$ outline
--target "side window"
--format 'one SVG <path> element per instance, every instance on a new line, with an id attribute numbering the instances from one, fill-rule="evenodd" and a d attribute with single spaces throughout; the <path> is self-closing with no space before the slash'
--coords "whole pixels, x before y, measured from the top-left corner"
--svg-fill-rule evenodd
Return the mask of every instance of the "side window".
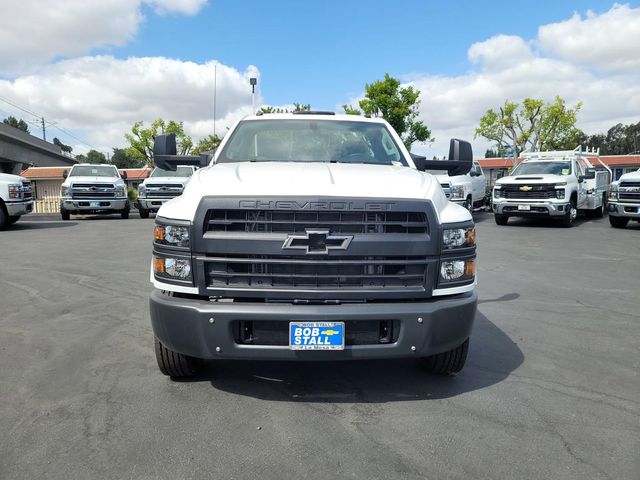
<path id="1" fill-rule="evenodd" d="M 575 169 L 575 176 L 578 177 L 582 175 L 584 175 L 584 170 L 581 165 L 579 161 L 575 161 L 574 163 Z"/>
<path id="2" fill-rule="evenodd" d="M 400 161 L 400 156 L 399 151 L 396 149 L 393 141 L 386 130 L 384 130 L 382 132 L 381 142 L 384 149 L 388 156 L 394 161 Z"/>
<path id="3" fill-rule="evenodd" d="M 482 176 L 483 175 L 483 171 L 480 165 L 481 164 L 475 164 L 475 166 L 477 173 L 478 176 Z"/>

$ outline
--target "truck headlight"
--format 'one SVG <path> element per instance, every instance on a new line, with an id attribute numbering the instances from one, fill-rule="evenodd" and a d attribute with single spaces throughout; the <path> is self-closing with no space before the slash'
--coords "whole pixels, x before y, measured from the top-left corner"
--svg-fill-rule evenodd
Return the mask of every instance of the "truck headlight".
<path id="1" fill-rule="evenodd" d="M 557 200 L 558 199 L 564 199 L 565 197 L 565 189 L 563 188 L 556 188 L 555 192 Z"/>
<path id="2" fill-rule="evenodd" d="M 189 226 L 163 225 L 155 225 L 154 238 L 156 243 L 163 245 L 188 248 L 190 245 L 189 230 Z"/>
<path id="3" fill-rule="evenodd" d="M 184 258 L 166 257 L 155 256 L 154 254 L 153 265 L 155 277 L 172 279 L 182 281 L 191 281 L 192 279 L 191 259 Z"/>
<path id="4" fill-rule="evenodd" d="M 475 226 L 472 226 L 456 228 L 445 228 L 443 231 L 442 248 L 444 250 L 473 247 L 475 246 Z"/>
<path id="5" fill-rule="evenodd" d="M 20 184 L 12 184 L 8 185 L 8 190 L 9 198 L 12 199 L 19 199 L 23 198 L 23 194 L 22 189 Z"/>
<path id="6" fill-rule="evenodd" d="M 619 198 L 619 192 L 617 186 L 611 186 L 611 188 L 609 191 L 609 199 L 612 200 L 618 200 Z"/>
<path id="7" fill-rule="evenodd" d="M 439 284 L 470 282 L 475 278 L 475 258 L 470 259 L 450 259 L 442 260 L 440 266 Z"/>
<path id="8" fill-rule="evenodd" d="M 116 196 L 121 197 L 125 196 L 125 187 L 121 186 L 117 186 L 116 189 Z"/>
<path id="9" fill-rule="evenodd" d="M 61 195 L 62 197 L 66 197 L 70 196 L 71 191 L 71 187 L 69 186 L 62 185 L 61 188 Z"/>
<path id="10" fill-rule="evenodd" d="M 146 188 L 144 185 L 140 185 L 138 188 L 138 197 L 145 197 L 146 195 Z"/>
<path id="11" fill-rule="evenodd" d="M 450 188 L 450 198 L 453 199 L 463 199 L 465 198 L 464 187 L 460 185 L 452 185 Z"/>
<path id="12" fill-rule="evenodd" d="M 493 188 L 493 194 L 494 198 L 500 198 L 502 197 L 502 193 L 500 185 Z"/>

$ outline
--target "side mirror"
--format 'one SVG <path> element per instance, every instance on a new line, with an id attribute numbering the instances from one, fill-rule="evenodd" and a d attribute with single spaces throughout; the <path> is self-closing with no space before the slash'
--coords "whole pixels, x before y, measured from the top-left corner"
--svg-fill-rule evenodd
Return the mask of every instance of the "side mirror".
<path id="1" fill-rule="evenodd" d="M 126 171 L 122 171 L 121 174 L 121 178 L 124 180 L 126 180 L 128 176 Z"/>
<path id="2" fill-rule="evenodd" d="M 584 177 L 586 179 L 594 179 L 596 176 L 596 169 L 594 168 L 587 168 Z"/>
<path id="3" fill-rule="evenodd" d="M 62 175 L 63 177 L 63 179 L 67 179 L 68 177 L 68 173 L 70 173 L 66 170 L 64 170 Z"/>
<path id="4" fill-rule="evenodd" d="M 446 170 L 449 176 L 453 176 L 464 175 L 471 171 L 473 166 L 473 156 L 471 144 L 465 141 L 457 139 L 451 139 L 448 160 L 427 160 L 426 157 L 411 154 L 413 162 L 418 170 L 425 171 L 429 169 L 438 170 Z"/>
<path id="5" fill-rule="evenodd" d="M 585 176 L 584 175 L 580 175 L 578 178 L 578 182 L 581 183 L 583 183 L 585 179 Z"/>
<path id="6" fill-rule="evenodd" d="M 204 167 L 208 165 L 211 159 L 210 155 L 202 154 L 198 156 L 177 155 L 176 138 L 176 134 L 158 135 L 154 140 L 153 155 L 154 164 L 161 169 L 169 171 L 176 171 L 178 165 L 190 165 L 200 167 Z"/>

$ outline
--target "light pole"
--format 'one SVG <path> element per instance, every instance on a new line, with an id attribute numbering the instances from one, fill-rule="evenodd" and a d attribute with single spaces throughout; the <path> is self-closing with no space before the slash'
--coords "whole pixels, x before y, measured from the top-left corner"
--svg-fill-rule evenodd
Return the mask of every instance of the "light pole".
<path id="1" fill-rule="evenodd" d="M 253 77 L 251 78 L 250 79 L 250 84 L 252 88 L 252 103 L 253 113 L 255 116 L 256 112 L 256 105 L 255 94 L 255 90 L 257 83 L 257 78 Z"/>

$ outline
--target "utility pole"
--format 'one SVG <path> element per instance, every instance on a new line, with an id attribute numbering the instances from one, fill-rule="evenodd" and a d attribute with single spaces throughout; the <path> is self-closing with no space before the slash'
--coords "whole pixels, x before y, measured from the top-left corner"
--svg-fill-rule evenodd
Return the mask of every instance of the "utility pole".
<path id="1" fill-rule="evenodd" d="M 44 117 L 41 118 L 42 128 L 42 132 L 43 140 L 46 141 L 46 134 L 45 125 L 45 121 Z"/>
<path id="2" fill-rule="evenodd" d="M 213 115 L 213 135 L 215 138 L 216 134 L 216 117 L 217 95 L 217 65 L 218 64 L 214 65 L 214 94 Z"/>

